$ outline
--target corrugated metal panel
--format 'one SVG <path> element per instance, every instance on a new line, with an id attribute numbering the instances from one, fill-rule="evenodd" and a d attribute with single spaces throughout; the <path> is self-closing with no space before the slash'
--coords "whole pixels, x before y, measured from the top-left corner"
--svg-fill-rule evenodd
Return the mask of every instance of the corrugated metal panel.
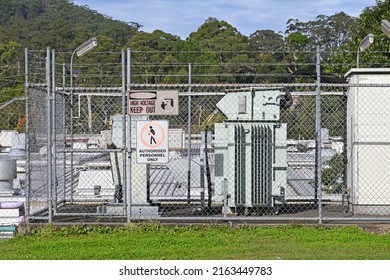
<path id="1" fill-rule="evenodd" d="M 246 174 L 245 145 L 245 133 L 243 125 L 235 125 L 234 131 L 235 135 L 235 143 L 234 141 L 235 147 L 235 206 L 244 206 L 246 198 L 246 190 L 245 186 Z"/>
<path id="2" fill-rule="evenodd" d="M 272 184 L 272 161 L 271 163 L 272 155 L 272 149 L 273 145 L 272 136 L 272 131 L 269 126 L 257 125 L 252 125 L 252 137 L 251 141 L 252 157 L 252 201 L 251 199 L 252 206 L 262 206 L 270 204 L 270 191 Z"/>

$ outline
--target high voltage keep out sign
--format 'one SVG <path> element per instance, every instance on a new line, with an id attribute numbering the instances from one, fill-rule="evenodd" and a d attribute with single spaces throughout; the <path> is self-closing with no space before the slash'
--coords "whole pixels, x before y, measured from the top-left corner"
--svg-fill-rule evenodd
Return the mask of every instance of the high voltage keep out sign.
<path id="1" fill-rule="evenodd" d="M 158 121 L 152 121 L 149 120 L 145 121 L 137 121 L 137 141 L 136 145 L 137 163 L 168 163 L 169 158 L 168 149 L 168 121 L 164 120 Z"/>
<path id="2" fill-rule="evenodd" d="M 135 92 L 130 92 L 129 95 L 129 107 L 128 105 L 130 115 L 178 115 L 179 111 L 178 106 L 178 91 L 139 91 Z"/>

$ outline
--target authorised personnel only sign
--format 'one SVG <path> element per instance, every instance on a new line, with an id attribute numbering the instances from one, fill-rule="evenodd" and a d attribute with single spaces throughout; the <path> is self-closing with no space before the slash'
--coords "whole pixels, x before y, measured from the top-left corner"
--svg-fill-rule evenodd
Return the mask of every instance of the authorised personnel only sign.
<path id="1" fill-rule="evenodd" d="M 168 129 L 169 125 L 167 120 L 148 120 L 144 121 L 137 121 L 137 140 L 136 149 L 137 159 L 137 163 L 168 163 L 169 158 L 168 143 Z"/>

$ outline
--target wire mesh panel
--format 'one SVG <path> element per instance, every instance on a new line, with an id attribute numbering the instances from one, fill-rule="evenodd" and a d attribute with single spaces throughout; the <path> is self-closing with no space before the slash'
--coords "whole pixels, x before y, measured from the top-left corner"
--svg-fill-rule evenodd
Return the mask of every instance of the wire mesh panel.
<path id="1" fill-rule="evenodd" d="M 46 103 L 41 101 L 47 99 L 47 93 L 44 87 L 34 88 L 30 87 L 28 93 L 28 120 L 34 120 L 28 123 L 27 139 L 28 143 L 28 162 L 29 166 L 28 181 L 28 195 L 29 204 L 28 214 L 32 216 L 46 210 L 48 206 L 48 193 L 47 176 L 48 172 L 47 149 L 47 110 Z"/>
<path id="2" fill-rule="evenodd" d="M 13 225 L 17 225 L 25 220 L 25 210 L 24 206 L 25 198 L 25 170 L 24 166 L 25 120 L 25 102 L 24 98 L 13 98 L 0 105 L 0 194 L 0 238 L 7 235 L 7 229 L 13 234 Z M 3 232 L 5 229 L 6 233 Z"/>
<path id="3" fill-rule="evenodd" d="M 287 127 L 287 183 L 286 196 L 285 213 L 292 213 L 298 216 L 314 217 L 316 208 L 317 194 L 315 180 L 316 167 L 315 142 L 315 89 L 314 85 L 301 86 L 291 87 L 293 101 L 292 105 L 281 113 L 281 120 L 286 123 Z"/>
<path id="4" fill-rule="evenodd" d="M 123 153 L 125 146 L 123 142 L 123 131 L 122 127 L 125 122 L 122 116 L 122 101 L 121 92 L 116 88 L 106 88 L 92 89 L 75 87 L 75 96 L 66 95 L 65 111 L 67 128 L 62 138 L 58 139 L 58 143 L 64 143 L 62 151 L 57 151 L 65 160 L 58 163 L 57 170 L 62 170 L 63 178 L 63 199 L 57 198 L 61 203 L 57 210 L 57 216 L 61 217 L 66 216 L 94 217 L 99 216 L 125 216 L 124 195 L 124 158 Z M 62 119 L 64 115 L 58 114 L 56 118 Z M 59 184 L 57 194 L 61 194 L 61 188 Z"/>
<path id="5" fill-rule="evenodd" d="M 321 157 L 321 165 L 322 199 L 325 216 L 331 216 L 335 217 L 346 216 L 352 214 L 347 212 L 348 208 L 346 181 L 347 155 L 346 152 L 347 146 L 347 142 L 346 138 L 347 134 L 346 118 L 347 108 L 347 87 L 344 85 L 325 85 L 322 87 L 321 108 L 321 124 L 322 128 L 321 133 L 321 146 L 322 150 Z"/>

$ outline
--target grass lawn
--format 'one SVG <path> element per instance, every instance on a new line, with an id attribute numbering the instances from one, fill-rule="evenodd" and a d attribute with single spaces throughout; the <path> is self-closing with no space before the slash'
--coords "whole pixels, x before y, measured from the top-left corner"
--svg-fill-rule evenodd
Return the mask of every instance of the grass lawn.
<path id="1" fill-rule="evenodd" d="M 144 225 L 136 225 L 130 224 L 120 228 L 81 226 L 65 227 L 57 229 L 50 225 L 33 230 L 31 234 L 17 236 L 12 239 L 0 242 L 0 260 L 26 259 L 31 260 L 123 260 L 166 260 L 170 259 L 189 260 L 250 260 L 255 259 L 274 260 L 278 259 L 311 260 L 325 259 L 330 260 L 375 260 L 379 259 L 390 260 L 390 234 L 374 234 L 363 231 L 357 227 L 314 227 L 290 225 L 286 226 L 262 226 L 233 228 L 222 226 L 160 226 L 156 224 Z"/>

